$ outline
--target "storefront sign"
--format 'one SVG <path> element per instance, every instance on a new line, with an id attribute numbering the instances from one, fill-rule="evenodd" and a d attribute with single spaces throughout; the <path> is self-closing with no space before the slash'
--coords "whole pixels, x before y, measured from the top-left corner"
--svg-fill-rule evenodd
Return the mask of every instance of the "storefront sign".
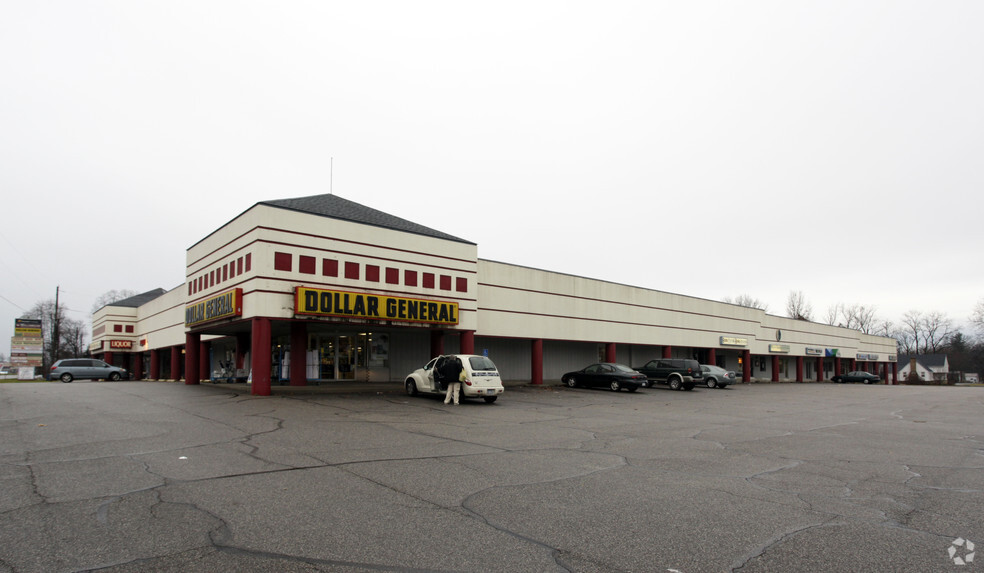
<path id="1" fill-rule="evenodd" d="M 820 348 L 815 348 L 805 347 L 805 354 L 809 356 L 821 356 L 824 354 L 824 350 Z"/>
<path id="2" fill-rule="evenodd" d="M 868 359 L 868 355 L 866 354 L 862 354 L 858 353 L 856 357 L 857 360 L 866 360 Z"/>
<path id="3" fill-rule="evenodd" d="M 897 359 L 896 355 L 888 355 L 887 360 L 890 362 L 896 362 L 897 360 Z"/>
<path id="4" fill-rule="evenodd" d="M 129 340 L 110 340 L 109 345 L 111 349 L 131 349 L 133 343 Z"/>
<path id="5" fill-rule="evenodd" d="M 19 318 L 15 320 L 15 337 L 31 337 L 42 338 L 42 321 L 39 319 L 25 319 Z"/>
<path id="6" fill-rule="evenodd" d="M 723 346 L 747 346 L 747 338 L 734 337 L 730 337 L 720 336 L 720 344 Z"/>
<path id="7" fill-rule="evenodd" d="M 783 344 L 769 344 L 769 352 L 774 353 L 788 353 L 790 350 L 790 346 Z"/>
<path id="8" fill-rule="evenodd" d="M 351 292 L 316 289 L 298 286 L 295 291 L 295 314 L 310 316 L 328 316 L 378 320 L 388 320 L 406 322 L 417 322 L 439 324 L 458 324 L 458 303 L 407 298 Z"/>
<path id="9" fill-rule="evenodd" d="M 835 357 L 839 356 L 839 349 L 831 349 L 827 348 L 826 350 L 825 348 L 825 356 L 828 357 Z"/>
<path id="10" fill-rule="evenodd" d="M 242 288 L 237 288 L 224 293 L 186 307 L 185 326 L 191 327 L 218 320 L 242 315 Z"/>

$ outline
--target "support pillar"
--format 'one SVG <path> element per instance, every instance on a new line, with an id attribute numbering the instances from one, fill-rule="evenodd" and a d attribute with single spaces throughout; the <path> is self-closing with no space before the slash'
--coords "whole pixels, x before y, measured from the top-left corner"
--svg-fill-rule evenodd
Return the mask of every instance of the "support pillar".
<path id="1" fill-rule="evenodd" d="M 772 355 L 772 365 L 771 382 L 779 382 L 780 358 L 778 355 Z"/>
<path id="2" fill-rule="evenodd" d="M 883 377 L 882 378 L 886 386 L 891 384 L 889 377 L 889 363 L 886 362 L 882 364 Z"/>
<path id="3" fill-rule="evenodd" d="M 271 326 L 270 319 L 261 317 L 252 318 L 251 331 L 251 374 L 252 378 L 251 395 L 266 396 L 271 396 L 271 370 L 272 366 L 271 345 Z"/>
<path id="4" fill-rule="evenodd" d="M 431 330 L 431 357 L 435 357 L 444 354 L 444 332 L 440 330 Z"/>
<path id="5" fill-rule="evenodd" d="M 605 354 L 605 362 L 613 363 L 617 361 L 617 349 L 615 343 L 606 343 Z"/>
<path id="6" fill-rule="evenodd" d="M 307 334 L 307 323 L 303 322 L 292 322 L 290 330 L 290 367 L 289 377 L 291 386 L 306 386 L 307 380 L 306 368 L 307 348 L 308 335 Z"/>
<path id="7" fill-rule="evenodd" d="M 170 380 L 178 381 L 182 379 L 181 370 L 181 365 L 180 361 L 182 352 L 182 346 L 171 346 L 170 367 Z"/>
<path id="8" fill-rule="evenodd" d="M 804 383 L 804 357 L 800 356 L 796 356 L 796 382 Z"/>
<path id="9" fill-rule="evenodd" d="M 543 383 L 543 339 L 535 339 L 531 341 L 531 384 L 539 385 Z"/>
<path id="10" fill-rule="evenodd" d="M 716 360 L 716 349 L 712 348 L 708 350 L 707 359 L 707 364 L 713 365 L 717 365 Z"/>
<path id="11" fill-rule="evenodd" d="M 132 354 L 131 355 L 131 364 L 130 371 L 132 380 L 141 380 L 143 376 L 143 352 L 137 352 Z"/>
<path id="12" fill-rule="evenodd" d="M 897 362 L 893 362 L 892 365 L 892 384 L 895 385 L 899 384 L 898 377 L 898 366 Z"/>
<path id="13" fill-rule="evenodd" d="M 816 357 L 816 368 L 817 372 L 816 379 L 817 382 L 823 382 L 824 378 L 824 362 L 823 357 Z"/>
<path id="14" fill-rule="evenodd" d="M 748 383 L 751 381 L 751 356 L 750 351 L 746 349 L 747 350 L 743 350 L 742 370 L 742 374 L 743 382 Z"/>
<path id="15" fill-rule="evenodd" d="M 199 344 L 199 358 L 198 362 L 199 366 L 199 375 L 201 381 L 211 381 L 211 342 L 201 341 Z"/>
<path id="16" fill-rule="evenodd" d="M 160 380 L 160 352 L 157 348 L 150 351 L 151 354 L 150 359 L 150 371 L 149 375 L 151 380 Z"/>
<path id="17" fill-rule="evenodd" d="M 662 352 L 662 358 L 672 358 L 672 347 L 670 346 L 664 346 Z"/>
<path id="18" fill-rule="evenodd" d="M 200 378 L 199 371 L 200 365 L 199 361 L 201 341 L 201 337 L 200 333 L 186 333 L 185 372 L 185 385 L 196 385 L 200 383 Z"/>
<path id="19" fill-rule="evenodd" d="M 475 354 L 475 346 L 474 337 L 475 331 L 471 330 L 461 331 L 460 338 L 460 354 Z"/>
<path id="20" fill-rule="evenodd" d="M 114 354 L 114 353 L 110 351 L 106 351 L 108 352 L 105 352 L 102 358 L 108 364 L 112 366 L 116 366 L 113 364 Z"/>
<path id="21" fill-rule="evenodd" d="M 840 376 L 841 374 L 841 358 L 839 357 L 835 357 L 834 362 L 834 372 L 835 376 Z"/>

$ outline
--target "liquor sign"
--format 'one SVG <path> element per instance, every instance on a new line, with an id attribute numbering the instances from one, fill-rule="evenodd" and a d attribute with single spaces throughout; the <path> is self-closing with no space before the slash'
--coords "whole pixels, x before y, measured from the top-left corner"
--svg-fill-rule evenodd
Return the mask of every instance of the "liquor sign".
<path id="1" fill-rule="evenodd" d="M 133 343 L 131 340 L 110 340 L 109 345 L 110 349 L 132 349 Z"/>
<path id="2" fill-rule="evenodd" d="M 458 303 L 452 302 L 417 299 L 363 293 L 327 290 L 298 286 L 295 291 L 295 315 L 324 316 L 437 324 L 459 324 Z"/>

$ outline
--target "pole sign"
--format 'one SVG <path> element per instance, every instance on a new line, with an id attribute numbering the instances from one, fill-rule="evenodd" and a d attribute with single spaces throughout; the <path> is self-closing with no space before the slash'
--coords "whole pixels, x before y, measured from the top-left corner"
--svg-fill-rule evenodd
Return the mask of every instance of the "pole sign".
<path id="1" fill-rule="evenodd" d="M 361 319 L 455 325 L 459 323 L 458 303 L 453 302 L 416 299 L 363 293 L 318 289 L 300 286 L 295 288 L 295 314 L 303 316 L 325 316 Z"/>

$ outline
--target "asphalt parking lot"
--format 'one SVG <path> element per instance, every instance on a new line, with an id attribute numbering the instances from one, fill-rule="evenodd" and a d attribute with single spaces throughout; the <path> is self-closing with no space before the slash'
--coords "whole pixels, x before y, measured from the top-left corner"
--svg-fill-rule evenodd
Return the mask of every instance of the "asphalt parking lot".
<path id="1" fill-rule="evenodd" d="M 0 383 L 0 572 L 136 571 L 461 571 L 602 572 L 975 571 L 984 563 L 970 561 L 970 543 L 984 542 L 984 388 L 792 384 L 739 385 L 728 389 L 679 392 L 657 387 L 632 393 L 557 387 L 509 387 L 499 402 L 445 406 L 439 398 L 408 397 L 387 387 L 352 393 L 304 393 L 256 398 L 233 386 L 148 382 Z"/>

